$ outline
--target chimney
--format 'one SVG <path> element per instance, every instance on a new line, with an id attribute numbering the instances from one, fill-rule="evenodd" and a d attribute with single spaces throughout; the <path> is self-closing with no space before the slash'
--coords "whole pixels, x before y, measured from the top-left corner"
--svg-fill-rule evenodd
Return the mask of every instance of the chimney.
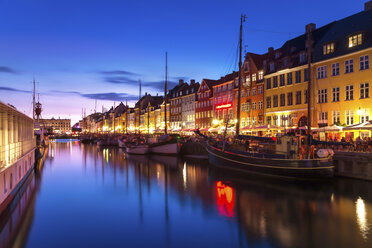
<path id="1" fill-rule="evenodd" d="M 182 79 L 179 80 L 179 85 L 182 85 L 184 82 L 184 80 Z"/>
<path id="2" fill-rule="evenodd" d="M 274 48 L 273 47 L 269 47 L 268 50 L 269 55 L 270 54 L 274 52 Z"/>
<path id="3" fill-rule="evenodd" d="M 308 24 L 306 26 L 306 33 L 308 33 L 313 32 L 316 28 L 316 24 L 312 23 Z"/>
<path id="4" fill-rule="evenodd" d="M 145 92 L 145 96 L 147 96 L 147 92 Z"/>
<path id="5" fill-rule="evenodd" d="M 372 10 L 372 0 L 369 1 L 365 3 L 364 11 L 368 11 Z"/>
<path id="6" fill-rule="evenodd" d="M 190 82 L 191 85 L 194 85 L 195 84 L 195 80 L 193 79 L 191 79 Z"/>

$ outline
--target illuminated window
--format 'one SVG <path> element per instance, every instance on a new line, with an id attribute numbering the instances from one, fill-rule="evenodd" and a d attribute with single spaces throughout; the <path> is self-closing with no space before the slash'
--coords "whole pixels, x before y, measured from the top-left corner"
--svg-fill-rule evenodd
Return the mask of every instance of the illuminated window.
<path id="1" fill-rule="evenodd" d="M 318 117 L 318 123 L 327 123 L 328 121 L 328 112 L 319 112 Z"/>
<path id="2" fill-rule="evenodd" d="M 334 43 L 329 43 L 324 45 L 323 46 L 323 55 L 325 55 L 330 54 L 334 52 Z"/>
<path id="3" fill-rule="evenodd" d="M 263 80 L 264 74 L 263 76 L 263 71 L 259 71 L 258 76 L 258 80 Z"/>
<path id="4" fill-rule="evenodd" d="M 264 102 L 260 101 L 258 103 L 258 109 L 261 110 L 263 109 L 263 103 Z"/>
<path id="5" fill-rule="evenodd" d="M 254 102 L 252 104 L 252 110 L 256 110 L 257 104 L 258 103 Z"/>
<path id="6" fill-rule="evenodd" d="M 256 80 L 256 74 L 254 74 L 256 73 L 252 74 L 252 82 L 255 82 Z"/>
<path id="7" fill-rule="evenodd" d="M 356 35 L 350 36 L 349 39 L 349 48 L 355 47 L 355 46 L 363 44 L 362 43 L 362 34 L 358 34 Z"/>

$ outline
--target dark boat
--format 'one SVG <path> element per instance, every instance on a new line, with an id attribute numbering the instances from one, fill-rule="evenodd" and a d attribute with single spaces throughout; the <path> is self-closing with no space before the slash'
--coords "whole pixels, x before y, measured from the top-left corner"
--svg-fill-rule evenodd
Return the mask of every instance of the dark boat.
<path id="1" fill-rule="evenodd" d="M 331 154 L 327 154 L 325 158 L 317 157 L 314 153 L 314 157 L 310 159 L 301 159 L 301 148 L 302 148 L 296 140 L 302 138 L 300 137 L 282 136 L 284 137 L 278 137 L 272 146 L 275 146 L 274 151 L 270 152 L 252 152 L 226 148 L 225 149 L 219 144 L 210 140 L 207 143 L 206 147 L 209 157 L 210 163 L 216 166 L 230 169 L 242 172 L 256 173 L 271 176 L 309 179 L 333 177 L 334 172 L 333 159 Z"/>

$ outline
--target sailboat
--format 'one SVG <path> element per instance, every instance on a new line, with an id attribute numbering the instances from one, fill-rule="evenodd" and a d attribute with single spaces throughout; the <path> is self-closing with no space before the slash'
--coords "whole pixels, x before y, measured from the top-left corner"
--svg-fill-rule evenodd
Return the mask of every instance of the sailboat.
<path id="1" fill-rule="evenodd" d="M 164 105 L 165 103 L 164 116 L 165 124 L 164 131 L 164 135 L 160 137 L 153 143 L 149 145 L 150 149 L 150 152 L 154 154 L 165 155 L 175 155 L 179 154 L 181 148 L 181 144 L 179 141 L 179 135 L 171 135 L 167 134 L 167 51 L 166 53 L 166 66 L 165 77 L 164 98 Z"/>
<path id="2" fill-rule="evenodd" d="M 274 138 L 239 135 L 240 113 L 240 96 L 238 98 L 236 133 L 236 139 L 245 140 L 253 139 L 261 143 L 261 149 L 257 152 L 248 151 L 249 143 L 245 151 L 241 150 L 235 146 L 235 148 L 229 147 L 225 141 L 217 141 L 212 139 L 197 132 L 200 135 L 204 136 L 207 140 L 206 148 L 209 156 L 210 163 L 216 166 L 230 169 L 242 172 L 247 172 L 272 176 L 296 178 L 325 178 L 332 177 L 334 173 L 333 157 L 331 152 L 324 152 L 320 150 L 315 155 L 314 146 L 311 146 L 312 138 L 310 131 L 310 97 L 308 97 L 308 136 L 283 136 Z M 241 82 L 242 62 L 241 58 L 242 48 L 242 27 L 245 16 L 242 15 L 240 25 L 239 80 L 238 97 L 241 92 Z M 311 73 L 311 65 L 312 33 L 310 29 L 307 31 L 308 55 L 308 73 Z M 309 74 L 308 89 L 308 94 L 310 94 L 311 78 Z"/>

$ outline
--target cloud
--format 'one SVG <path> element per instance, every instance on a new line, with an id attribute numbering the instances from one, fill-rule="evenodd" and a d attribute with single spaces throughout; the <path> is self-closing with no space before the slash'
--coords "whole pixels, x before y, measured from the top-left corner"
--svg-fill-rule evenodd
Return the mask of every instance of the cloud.
<path id="1" fill-rule="evenodd" d="M 105 77 L 104 79 L 105 81 L 110 83 L 117 84 L 129 85 L 133 86 L 135 84 L 139 85 L 138 80 L 135 80 L 128 77 L 119 76 L 115 76 L 113 77 Z"/>
<path id="2" fill-rule="evenodd" d="M 13 92 L 26 93 L 33 93 L 30 91 L 22 90 L 9 87 L 0 87 L 0 91 L 9 91 Z"/>
<path id="3" fill-rule="evenodd" d="M 0 66 L 0 73 L 5 73 L 18 74 L 18 72 L 11 68 L 6 66 Z"/>
<path id="4" fill-rule="evenodd" d="M 74 91 L 63 91 L 53 90 L 52 93 L 65 94 L 74 94 L 85 98 L 97 100 L 119 101 L 123 101 L 127 100 L 129 101 L 134 100 L 138 100 L 138 96 L 133 95 L 125 93 L 105 92 L 107 93 L 85 93 Z"/>
<path id="5" fill-rule="evenodd" d="M 100 71 L 98 72 L 104 75 L 123 75 L 138 76 L 139 74 L 132 72 L 121 70 L 113 70 L 109 71 Z"/>
<path id="6" fill-rule="evenodd" d="M 164 91 L 164 87 L 165 81 L 151 81 L 147 82 L 141 82 L 142 86 L 151 88 L 158 91 L 160 90 L 162 92 Z M 173 81 L 169 81 L 168 80 L 167 85 L 168 90 L 172 89 L 176 84 L 177 86 L 177 82 Z"/>

